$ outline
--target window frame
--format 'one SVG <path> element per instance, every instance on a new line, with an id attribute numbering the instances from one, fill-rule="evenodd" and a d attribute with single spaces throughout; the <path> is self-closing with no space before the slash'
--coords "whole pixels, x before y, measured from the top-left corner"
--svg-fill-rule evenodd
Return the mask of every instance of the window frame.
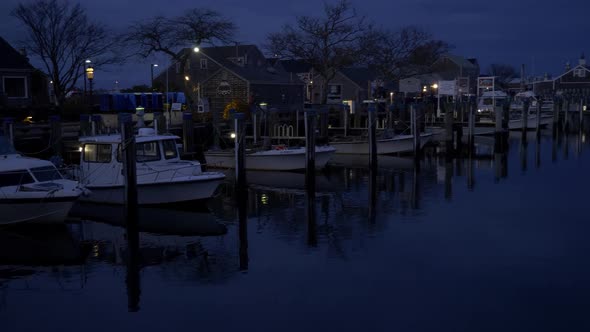
<path id="1" fill-rule="evenodd" d="M 0 172 L 0 187 L 16 187 L 37 182 L 36 179 L 31 173 L 28 169 L 20 169 L 18 170 L 13 170 Z M 13 174 L 26 174 L 29 178 L 30 182 L 24 182 L 23 184 L 22 180 L 15 184 L 3 184 L 1 181 L 2 176 L 7 174 L 9 178 L 13 178 L 17 177 Z"/>
<path id="2" fill-rule="evenodd" d="M 29 99 L 28 82 L 27 76 L 18 75 L 20 76 L 12 75 L 2 76 L 3 83 L 2 81 L 3 94 L 9 99 Z M 7 77 L 9 79 L 23 79 L 24 83 L 24 96 L 15 97 L 11 97 L 7 95 L 6 90 L 6 81 Z"/>
<path id="3" fill-rule="evenodd" d="M 159 141 L 145 141 L 147 142 L 136 143 L 136 162 L 141 163 L 150 162 L 161 161 L 162 159 L 162 153 Z M 139 147 L 148 144 L 155 144 L 156 148 L 156 154 L 158 157 L 158 159 L 141 160 L 139 159 L 140 155 L 138 155 L 139 151 L 140 151 Z M 145 155 L 141 156 L 145 158 Z"/>
<path id="4" fill-rule="evenodd" d="M 113 151 L 112 144 L 108 143 L 96 143 L 92 142 L 94 143 L 86 143 L 83 145 L 82 156 L 82 161 L 88 163 L 108 164 L 112 162 L 112 155 Z M 98 146 L 108 146 L 109 148 L 109 156 L 108 161 L 103 161 L 98 158 L 99 153 Z M 95 156 L 96 160 L 92 161 L 86 159 L 86 146 L 88 146 L 89 145 L 93 145 L 97 147 L 95 152 Z"/>
<path id="5" fill-rule="evenodd" d="M 53 166 L 39 166 L 41 167 L 36 167 L 29 169 L 29 171 L 37 182 L 49 182 L 57 180 L 63 180 L 63 175 Z M 48 172 L 51 171 L 59 176 L 58 178 L 54 178 L 50 180 L 45 179 L 41 179 L 37 176 L 36 172 Z"/>
<path id="6" fill-rule="evenodd" d="M 179 154 L 177 146 L 176 141 L 172 139 L 166 139 L 168 140 L 163 140 L 161 141 L 162 149 L 162 154 L 165 160 L 169 160 L 178 158 L 179 156 Z M 165 146 L 164 147 L 165 142 L 171 142 L 171 143 L 174 147 L 175 154 L 173 157 L 169 157 L 167 156 Z"/>

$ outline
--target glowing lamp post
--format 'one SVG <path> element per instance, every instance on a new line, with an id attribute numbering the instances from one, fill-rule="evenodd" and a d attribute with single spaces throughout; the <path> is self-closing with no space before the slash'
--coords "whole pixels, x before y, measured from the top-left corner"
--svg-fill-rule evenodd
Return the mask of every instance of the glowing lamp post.
<path id="1" fill-rule="evenodd" d="M 158 64 L 151 64 L 151 88 L 153 92 L 154 89 L 154 67 L 158 67 Z"/>
<path id="2" fill-rule="evenodd" d="M 86 69 L 86 78 L 88 79 L 89 85 L 89 95 L 92 96 L 93 90 L 93 89 L 94 70 L 92 66 L 88 66 Z"/>

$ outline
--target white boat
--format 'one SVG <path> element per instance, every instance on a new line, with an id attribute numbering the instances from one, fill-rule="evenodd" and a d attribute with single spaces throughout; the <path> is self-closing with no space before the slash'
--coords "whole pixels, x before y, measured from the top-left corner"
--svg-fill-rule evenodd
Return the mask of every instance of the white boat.
<path id="1" fill-rule="evenodd" d="M 245 151 L 245 170 L 286 171 L 302 170 L 306 168 L 306 147 L 294 148 L 289 148 L 282 146 L 276 146 L 269 150 L 259 151 L 253 152 L 249 151 Z M 208 166 L 212 167 L 227 168 L 235 168 L 235 153 L 233 149 L 228 151 L 209 151 L 205 152 L 205 157 Z M 331 156 L 335 153 L 336 149 L 331 146 L 316 146 L 315 153 L 315 159 L 316 169 L 323 169 L 329 161 Z"/>
<path id="2" fill-rule="evenodd" d="M 524 91 L 516 94 L 510 106 L 511 111 L 522 112 L 524 105 L 524 101 L 527 100 L 529 101 L 529 114 L 536 114 L 538 106 L 539 100 L 532 91 Z M 554 106 L 553 100 L 541 100 L 542 103 L 541 108 L 541 114 L 552 114 Z"/>
<path id="3" fill-rule="evenodd" d="M 73 205 L 83 192 L 78 182 L 64 179 L 54 165 L 49 161 L 25 157 L 15 152 L 13 148 L 4 137 L 0 137 L 0 225 L 24 223 L 58 223 L 64 221 Z"/>
<path id="4" fill-rule="evenodd" d="M 523 120 L 521 116 L 509 120 L 508 125 L 510 130 L 515 130 L 522 129 L 524 125 Z M 533 115 L 529 115 L 527 119 L 527 129 L 537 129 L 537 114 Z M 540 124 L 539 122 L 540 127 L 545 127 L 553 122 L 553 115 L 541 115 Z"/>
<path id="5" fill-rule="evenodd" d="M 494 121 L 495 111 L 501 111 L 504 104 L 508 98 L 508 96 L 505 92 L 497 90 L 498 91 L 487 91 L 482 93 L 478 100 L 477 113 L 478 117 L 488 118 Z"/>
<path id="6" fill-rule="evenodd" d="M 136 160 L 138 195 L 138 204 L 145 205 L 170 204 L 211 198 L 226 176 L 222 173 L 216 172 L 203 172 L 199 162 L 180 159 L 176 141 L 180 137 L 165 135 L 156 135 L 152 128 L 141 128 L 136 136 Z M 124 180 L 122 160 L 119 154 L 121 139 L 120 135 L 82 137 L 80 141 L 81 145 L 81 157 L 78 177 L 85 186 L 93 192 L 80 200 L 87 201 L 114 204 L 124 204 Z"/>
<path id="7" fill-rule="evenodd" d="M 377 154 L 390 154 L 412 152 L 413 150 L 413 143 L 414 135 L 398 135 L 391 138 L 385 138 L 377 139 Z M 360 139 L 354 139 L 347 141 L 334 141 L 329 143 L 336 148 L 336 154 L 369 154 L 369 143 L 366 138 Z M 432 138 L 432 133 L 422 133 L 420 136 L 420 146 L 421 148 Z"/>

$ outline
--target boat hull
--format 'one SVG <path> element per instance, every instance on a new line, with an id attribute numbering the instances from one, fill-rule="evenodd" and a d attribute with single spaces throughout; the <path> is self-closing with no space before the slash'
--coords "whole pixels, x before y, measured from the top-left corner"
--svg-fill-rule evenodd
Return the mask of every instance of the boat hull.
<path id="1" fill-rule="evenodd" d="M 54 200 L 48 200 L 42 201 L 41 199 L 18 202 L 18 200 L 12 200 L 5 202 L 0 201 L 0 225 L 6 225 L 26 223 L 33 223 L 52 224 L 61 223 L 65 220 L 77 197 Z"/>
<path id="2" fill-rule="evenodd" d="M 217 176 L 184 181 L 172 181 L 143 184 L 138 184 L 138 205 L 161 205 L 208 199 L 213 196 L 217 188 L 224 181 L 224 176 Z M 111 204 L 125 204 L 125 187 L 120 185 L 114 186 L 94 186 L 88 185 L 87 187 L 92 193 L 85 197 L 81 197 L 79 201 Z"/>
<path id="3" fill-rule="evenodd" d="M 391 139 L 385 139 L 377 140 L 377 154 L 390 154 L 412 152 L 413 150 L 413 135 L 405 135 L 403 136 L 398 136 Z M 369 145 L 368 141 L 360 141 L 356 142 L 334 142 L 330 143 L 336 148 L 336 154 L 369 154 Z M 431 133 L 420 134 L 420 147 L 422 148 L 430 139 L 432 135 Z"/>
<path id="4" fill-rule="evenodd" d="M 305 148 L 278 150 L 268 152 L 247 154 L 245 157 L 245 170 L 251 170 L 278 171 L 291 171 L 302 170 L 306 168 L 306 157 Z M 231 168 L 235 168 L 235 156 L 233 152 L 205 152 L 208 167 Z M 315 159 L 316 169 L 323 169 L 326 165 L 336 150 L 332 147 L 316 147 Z"/>
<path id="5" fill-rule="evenodd" d="M 522 119 L 513 119 L 509 121 L 508 125 L 510 130 L 514 130 L 523 129 L 524 124 L 523 123 Z M 527 122 L 527 129 L 536 129 L 537 127 L 537 117 L 536 115 L 532 115 L 528 117 Z M 552 123 L 554 117 L 550 116 L 541 116 L 540 122 L 540 126 L 543 127 L 548 125 Z"/>

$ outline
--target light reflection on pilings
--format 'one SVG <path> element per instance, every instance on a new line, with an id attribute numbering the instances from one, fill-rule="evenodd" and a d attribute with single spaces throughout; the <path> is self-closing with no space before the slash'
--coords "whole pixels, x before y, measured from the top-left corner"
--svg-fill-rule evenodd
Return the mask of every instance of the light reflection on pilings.
<path id="1" fill-rule="evenodd" d="M 452 188 L 453 166 L 453 159 L 449 157 L 445 157 L 445 177 L 444 181 L 445 189 L 445 194 L 444 196 L 446 200 L 450 201 L 452 198 Z"/>
<path id="2" fill-rule="evenodd" d="M 369 174 L 369 182 L 368 186 L 369 198 L 369 223 L 374 225 L 376 217 L 376 206 L 378 186 L 377 179 L 377 167 L 370 167 Z"/>

